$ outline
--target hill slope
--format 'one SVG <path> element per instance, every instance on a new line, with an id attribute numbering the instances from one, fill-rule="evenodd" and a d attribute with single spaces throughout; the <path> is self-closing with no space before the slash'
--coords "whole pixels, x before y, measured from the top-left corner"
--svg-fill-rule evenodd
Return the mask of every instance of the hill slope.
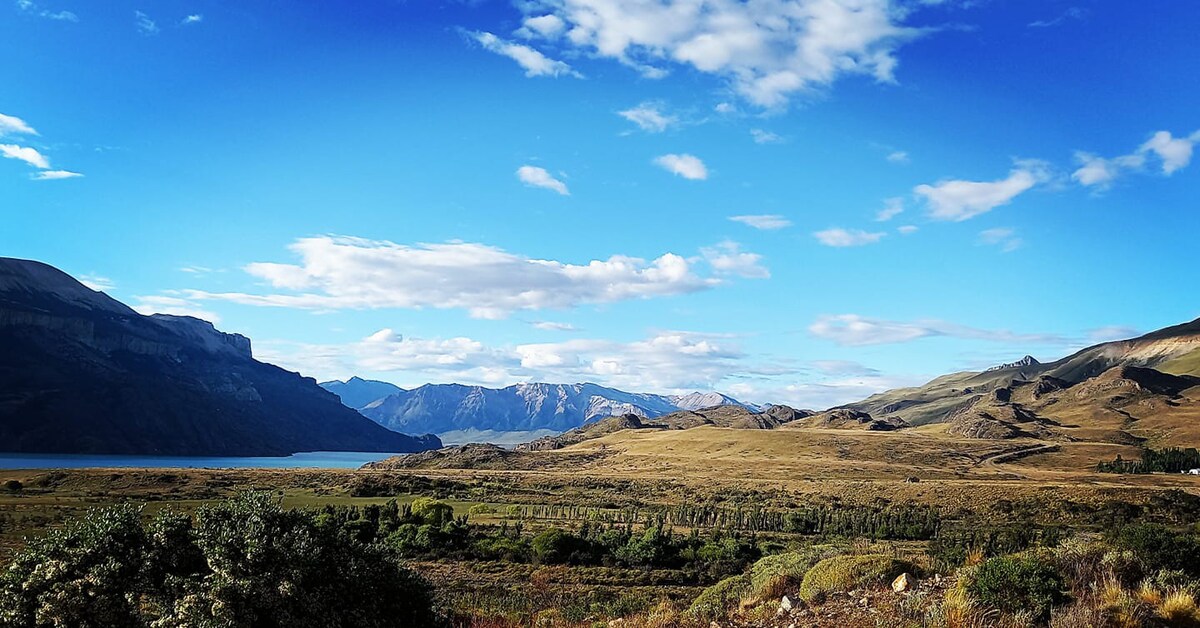
<path id="1" fill-rule="evenodd" d="M 331 381 L 319 383 L 321 387 L 337 395 L 345 406 L 357 409 L 393 394 L 402 393 L 404 389 L 387 382 L 352 377 L 346 381 Z"/>
<path id="2" fill-rule="evenodd" d="M 254 360 L 248 337 L 220 332 L 209 323 L 195 318 L 159 315 L 144 316 L 102 293 L 91 290 L 63 272 L 38 262 L 0 257 L 0 450 L 17 452 L 191 455 L 279 455 L 318 450 L 412 452 L 439 446 L 436 438 L 415 438 L 384 429 L 343 405 L 309 378 Z"/>

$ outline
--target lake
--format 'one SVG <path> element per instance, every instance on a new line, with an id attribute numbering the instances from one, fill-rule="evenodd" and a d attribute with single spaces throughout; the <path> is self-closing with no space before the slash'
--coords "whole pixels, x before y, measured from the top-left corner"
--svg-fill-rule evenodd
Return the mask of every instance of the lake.
<path id="1" fill-rule="evenodd" d="M 284 457 L 183 457 L 161 456 L 0 453 L 0 469 L 103 468 L 331 468 L 346 469 L 357 468 L 368 462 L 378 461 L 397 454 L 373 452 L 303 452 Z"/>

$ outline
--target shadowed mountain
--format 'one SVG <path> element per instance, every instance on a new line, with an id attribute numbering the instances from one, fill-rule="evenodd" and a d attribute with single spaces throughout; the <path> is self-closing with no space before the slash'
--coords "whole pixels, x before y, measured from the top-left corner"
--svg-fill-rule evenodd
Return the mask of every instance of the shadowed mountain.
<path id="1" fill-rule="evenodd" d="M 318 387 L 314 380 L 253 359 L 248 337 L 218 331 L 211 323 L 191 317 L 159 315 L 145 316 L 102 293 L 91 290 L 63 272 L 40 262 L 0 258 L 0 451 L 21 452 L 229 456 L 285 455 L 306 450 L 413 452 L 440 446 L 436 438 L 416 438 L 388 431 L 342 405 L 336 396 Z"/>
<path id="2" fill-rule="evenodd" d="M 404 389 L 387 382 L 352 377 L 346 381 L 331 381 L 320 383 L 321 387 L 337 395 L 345 406 L 355 409 L 361 408 L 373 402 L 384 398 L 390 395 L 404 392 Z"/>

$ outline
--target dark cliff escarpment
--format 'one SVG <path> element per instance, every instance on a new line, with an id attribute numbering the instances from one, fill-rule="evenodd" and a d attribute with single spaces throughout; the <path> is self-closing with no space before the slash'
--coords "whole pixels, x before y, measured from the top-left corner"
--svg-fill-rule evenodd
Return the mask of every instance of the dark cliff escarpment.
<path id="1" fill-rule="evenodd" d="M 21 452 L 189 455 L 279 455 L 318 450 L 414 452 L 441 445 L 435 439 L 415 438 L 389 431 L 342 405 L 336 396 L 322 389 L 311 379 L 253 359 L 249 338 L 216 330 L 211 323 L 190 317 L 139 314 L 111 297 L 89 289 L 57 269 L 37 262 L 0 258 L 0 451 Z"/>

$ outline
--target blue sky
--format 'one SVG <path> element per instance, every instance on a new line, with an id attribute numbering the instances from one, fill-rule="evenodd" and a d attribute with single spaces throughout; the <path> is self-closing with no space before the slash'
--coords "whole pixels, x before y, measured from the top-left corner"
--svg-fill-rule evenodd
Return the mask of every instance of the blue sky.
<path id="1" fill-rule="evenodd" d="M 1200 58 L 1195 42 L 1200 13 L 1188 3 L 823 0 L 554 0 L 454 2 L 287 2 L 0 0 L 0 86 L 0 254 L 50 262 L 146 312 L 192 313 L 253 338 L 258 356 L 321 379 L 363 375 L 412 386 L 427 382 L 589 381 L 651 392 L 716 389 L 755 400 L 823 407 L 953 370 L 981 367 L 1029 354 L 1050 360 L 1086 344 L 1190 320 L 1200 315 L 1192 288 L 1200 221 L 1200 167 L 1190 162 L 1200 127 Z"/>

